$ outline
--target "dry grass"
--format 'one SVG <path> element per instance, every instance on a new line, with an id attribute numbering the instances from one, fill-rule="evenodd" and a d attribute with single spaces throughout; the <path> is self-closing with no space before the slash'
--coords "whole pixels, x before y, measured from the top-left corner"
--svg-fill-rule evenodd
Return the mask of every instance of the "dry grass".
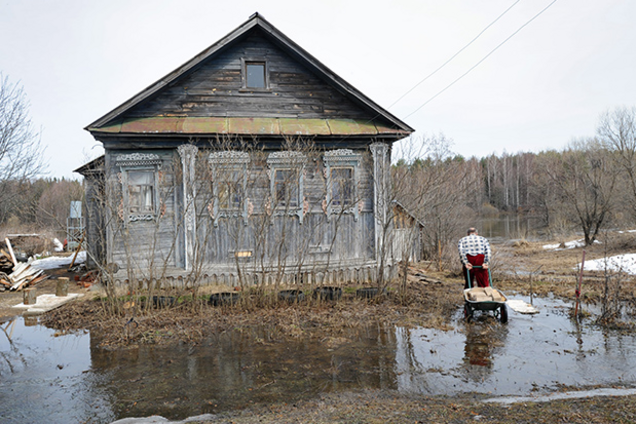
<path id="1" fill-rule="evenodd" d="M 234 306 L 212 307 L 203 300 L 183 297 L 175 307 L 161 309 L 143 308 L 139 304 L 126 308 L 126 299 L 113 302 L 104 300 L 75 302 L 44 317 L 42 321 L 47 325 L 64 331 L 84 329 L 92 330 L 102 346 L 118 347 L 145 344 L 178 342 L 196 344 L 209 335 L 237 329 L 265 328 L 270 339 L 283 339 L 287 337 L 338 337 L 348 328 L 373 323 L 448 329 L 453 327 L 452 317 L 462 303 L 463 278 L 459 269 L 435 273 L 427 263 L 413 268 L 435 283 L 420 281 L 416 278 L 409 278 L 406 291 L 402 293 L 399 280 L 390 286 L 387 295 L 370 301 L 355 298 L 355 286 L 345 286 L 342 299 L 337 302 L 308 300 L 299 304 L 291 304 L 277 300 L 276 292 L 267 288 L 244 292 L 239 304 Z M 493 281 L 495 286 L 505 291 L 537 296 L 553 295 L 573 300 L 578 279 L 577 264 L 581 261 L 582 248 L 546 252 L 539 243 L 526 242 L 497 247 L 497 262 L 493 267 Z M 630 233 L 606 239 L 605 243 L 587 247 L 587 259 L 603 258 L 610 251 L 616 254 L 636 245 L 636 237 Z M 586 272 L 581 291 L 581 301 L 591 303 L 603 302 L 605 277 L 600 273 Z M 620 300 L 627 306 L 626 310 L 636 312 L 636 279 L 624 276 L 620 280 Z"/>
<path id="2" fill-rule="evenodd" d="M 538 423 L 570 423 L 575 424 L 606 423 L 633 423 L 636 419 L 636 413 L 633 407 L 636 397 L 632 396 L 619 398 L 611 397 L 600 397 L 587 399 L 538 403 L 522 403 L 505 406 L 480 402 L 481 396 L 464 395 L 460 397 L 430 397 L 402 394 L 389 391 L 364 391 L 359 393 L 329 394 L 323 395 L 316 399 L 289 404 L 283 403 L 260 408 L 219 415 L 212 420 L 199 422 L 212 423 L 231 422 L 236 424 L 269 423 L 313 423 L 317 424 L 338 423 L 394 423 L 398 424 L 427 423 L 461 423 L 472 422 L 533 424 Z"/>
<path id="3" fill-rule="evenodd" d="M 118 347 L 162 343 L 200 343 L 205 337 L 222 332 L 234 330 L 247 331 L 251 328 L 264 328 L 270 340 L 294 337 L 339 337 L 346 329 L 371 324 L 396 324 L 408 326 L 420 326 L 450 329 L 451 316 L 462 301 L 461 292 L 461 283 L 452 281 L 438 284 L 408 283 L 406 296 L 401 295 L 396 288 L 390 286 L 387 295 L 368 300 L 355 297 L 355 290 L 346 290 L 339 301 L 323 301 L 312 299 L 299 303 L 290 303 L 276 300 L 275 295 L 267 291 L 244 292 L 238 305 L 210 306 L 201 299 L 183 298 L 174 307 L 155 309 L 145 307 L 123 298 L 117 308 L 113 308 L 111 302 L 103 299 L 73 302 L 46 315 L 41 320 L 45 325 L 63 331 L 88 329 L 102 347 Z"/>

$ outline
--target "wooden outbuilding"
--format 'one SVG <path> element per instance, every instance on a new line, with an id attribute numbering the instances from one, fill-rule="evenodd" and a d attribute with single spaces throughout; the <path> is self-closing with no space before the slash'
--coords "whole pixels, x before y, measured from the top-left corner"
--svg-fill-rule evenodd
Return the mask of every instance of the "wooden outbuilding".
<path id="1" fill-rule="evenodd" d="M 144 279 L 175 278 L 186 282 L 205 281 L 238 284 L 275 281 L 312 281 L 367 280 L 392 267 L 391 243 L 386 243 L 392 206 L 390 199 L 390 164 L 392 143 L 411 134 L 414 130 L 360 92 L 279 31 L 257 13 L 239 27 L 173 71 L 85 128 L 104 146 L 106 155 L 76 170 L 86 177 L 87 203 L 87 239 L 90 262 L 117 270 L 116 279 Z"/>

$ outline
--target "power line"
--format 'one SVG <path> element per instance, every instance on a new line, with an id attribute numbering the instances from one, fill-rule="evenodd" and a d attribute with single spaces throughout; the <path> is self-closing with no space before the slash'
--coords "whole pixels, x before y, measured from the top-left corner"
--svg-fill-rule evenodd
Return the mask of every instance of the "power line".
<path id="1" fill-rule="evenodd" d="M 409 117 L 414 114 L 452 86 L 457 82 L 464 77 L 478 66 L 497 50 L 525 27 L 538 17 L 559 0 L 554 0 L 538 13 L 520 27 L 508 37 L 498 45 L 479 61 L 477 63 L 456 79 L 433 96 L 404 118 L 405 119 Z"/>
<path id="2" fill-rule="evenodd" d="M 509 11 L 518 3 L 522 0 L 517 0 L 494 20 L 490 23 L 476 36 L 467 44 L 464 46 L 446 61 L 431 73 L 424 78 L 407 91 L 390 105 L 389 104 L 388 110 L 410 93 L 421 84 L 437 73 L 437 72 L 443 68 L 449 63 L 463 51 L 472 44 L 487 30 L 493 25 Z"/>

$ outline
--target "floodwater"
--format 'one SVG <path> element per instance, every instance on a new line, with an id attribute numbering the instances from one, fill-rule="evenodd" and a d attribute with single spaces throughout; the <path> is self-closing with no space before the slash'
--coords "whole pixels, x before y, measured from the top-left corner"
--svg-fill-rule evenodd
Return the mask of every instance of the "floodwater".
<path id="1" fill-rule="evenodd" d="M 482 218 L 476 224 L 480 235 L 486 237 L 494 244 L 501 243 L 513 239 L 519 239 L 538 240 L 540 236 L 541 231 L 545 229 L 543 221 L 541 217 L 516 214 L 504 214 L 493 218 Z"/>
<path id="2" fill-rule="evenodd" d="M 556 299 L 534 299 L 539 315 L 523 315 L 510 311 L 509 324 L 500 324 L 493 318 L 479 315 L 474 323 L 464 324 L 458 304 L 456 330 L 447 332 L 432 329 L 370 326 L 353 330 L 339 339 L 302 339 L 283 343 L 267 341 L 267 330 L 218 335 L 199 346 L 167 349 L 149 346 L 123 351 L 110 351 L 96 348 L 89 333 L 61 335 L 20 317 L 1 325 L 0 346 L 0 423 L 44 422 L 51 423 L 85 422 L 106 423 L 125 417 L 139 417 L 157 414 L 172 419 L 244 408 L 252 404 L 289 403 L 321 393 L 370 388 L 435 395 L 473 392 L 497 395 L 523 395 L 553 391 L 563 385 L 574 386 L 602 385 L 607 386 L 636 384 L 636 336 L 599 329 L 588 324 L 577 325 L 566 316 L 569 306 Z"/>

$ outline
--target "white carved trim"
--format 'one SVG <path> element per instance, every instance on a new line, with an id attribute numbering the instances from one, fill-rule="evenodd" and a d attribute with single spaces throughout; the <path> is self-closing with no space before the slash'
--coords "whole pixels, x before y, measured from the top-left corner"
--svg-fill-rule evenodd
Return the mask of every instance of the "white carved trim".
<path id="1" fill-rule="evenodd" d="M 348 163 L 353 165 L 357 164 L 361 161 L 362 155 L 354 152 L 349 149 L 339 149 L 337 150 L 328 151 L 324 153 L 324 161 L 326 165 L 331 165 L 331 166 L 343 163 Z"/>
<path id="2" fill-rule="evenodd" d="M 250 159 L 248 152 L 236 151 L 220 151 L 218 152 L 213 152 L 209 154 L 209 160 L 210 164 L 214 163 L 215 164 L 245 164 L 249 163 Z"/>
<path id="3" fill-rule="evenodd" d="M 153 221 L 155 220 L 155 216 L 151 214 L 131 214 L 127 217 L 129 222 L 144 221 Z"/>
<path id="4" fill-rule="evenodd" d="M 198 153 L 198 149 L 195 145 L 189 144 L 184 144 L 177 147 L 182 163 L 184 198 L 184 220 L 185 230 L 184 234 L 186 254 L 185 269 L 192 270 L 192 263 L 194 259 L 194 240 L 196 236 L 196 212 L 195 208 L 196 188 L 196 158 Z"/>
<path id="5" fill-rule="evenodd" d="M 301 165 L 305 164 L 307 160 L 306 155 L 300 152 L 292 151 L 281 151 L 277 152 L 269 153 L 267 160 L 268 165 L 285 165 L 290 164 L 297 165 Z"/>
<path id="6" fill-rule="evenodd" d="M 326 157 L 337 156 L 348 156 L 355 155 L 355 153 L 350 149 L 336 149 L 338 150 L 333 150 L 325 152 L 324 154 Z"/>
<path id="7" fill-rule="evenodd" d="M 137 166 L 160 165 L 161 161 L 159 155 L 152 153 L 143 153 L 135 152 L 137 153 L 125 154 L 121 154 L 117 155 L 115 160 L 117 165 L 122 166 Z"/>

